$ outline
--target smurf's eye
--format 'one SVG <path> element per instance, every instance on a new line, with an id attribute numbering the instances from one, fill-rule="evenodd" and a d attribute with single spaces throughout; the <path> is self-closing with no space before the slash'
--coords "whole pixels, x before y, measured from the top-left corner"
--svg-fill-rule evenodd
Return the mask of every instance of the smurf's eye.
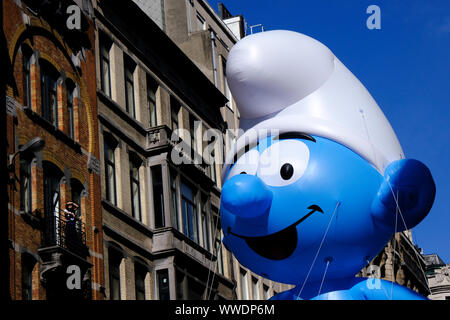
<path id="1" fill-rule="evenodd" d="M 289 180 L 293 175 L 294 173 L 294 169 L 292 165 L 288 163 L 286 163 L 281 167 L 280 172 L 281 177 L 285 180 Z"/>
<path id="2" fill-rule="evenodd" d="M 303 141 L 291 139 L 286 139 L 275 143 L 261 153 L 259 161 L 257 176 L 264 181 L 267 185 L 274 186 L 284 186 L 295 182 L 303 175 L 308 165 L 310 152 L 308 147 Z"/>
<path id="3" fill-rule="evenodd" d="M 255 175 L 257 171 L 259 159 L 259 152 L 255 149 L 254 149 L 247 152 L 239 158 L 236 162 L 232 167 L 228 175 L 227 179 L 229 179 L 234 176 L 240 174 L 244 174 Z"/>

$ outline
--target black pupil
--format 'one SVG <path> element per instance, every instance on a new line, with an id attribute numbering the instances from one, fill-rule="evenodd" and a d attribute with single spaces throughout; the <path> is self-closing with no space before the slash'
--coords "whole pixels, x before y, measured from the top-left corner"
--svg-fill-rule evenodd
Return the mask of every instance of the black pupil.
<path id="1" fill-rule="evenodd" d="M 243 171 L 239 174 L 248 174 L 244 171 Z"/>
<path id="2" fill-rule="evenodd" d="M 294 171 L 294 169 L 292 165 L 288 163 L 286 163 L 281 167 L 280 172 L 281 177 L 285 180 L 289 180 L 293 175 Z"/>

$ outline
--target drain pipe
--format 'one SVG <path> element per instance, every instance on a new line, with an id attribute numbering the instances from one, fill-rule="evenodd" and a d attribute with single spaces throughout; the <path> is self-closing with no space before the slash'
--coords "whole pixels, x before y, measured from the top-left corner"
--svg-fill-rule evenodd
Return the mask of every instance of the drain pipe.
<path id="1" fill-rule="evenodd" d="M 213 65 L 214 83 L 216 87 L 218 87 L 217 72 L 217 67 L 216 56 L 215 45 L 216 37 L 214 32 L 211 28 L 210 30 L 210 34 L 212 51 L 212 61 Z"/>

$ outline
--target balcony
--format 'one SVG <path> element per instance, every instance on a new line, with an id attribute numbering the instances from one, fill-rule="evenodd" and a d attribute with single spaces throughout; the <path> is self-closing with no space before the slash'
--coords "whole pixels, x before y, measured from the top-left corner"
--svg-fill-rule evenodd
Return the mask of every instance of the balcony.
<path id="1" fill-rule="evenodd" d="M 86 239 L 85 224 L 78 218 L 69 218 L 63 210 L 55 210 L 54 212 L 46 213 L 45 219 L 45 223 L 42 234 L 42 246 L 38 250 L 41 260 L 40 279 L 48 287 L 47 295 L 56 297 L 60 294 L 67 291 L 66 281 L 69 274 L 67 272 L 69 266 L 78 266 L 81 272 L 80 276 L 83 283 L 83 289 L 90 284 L 88 274 L 92 264 L 87 261 L 89 254 L 89 250 L 86 244 Z M 79 295 L 85 290 L 71 290 L 70 295 Z"/>
<path id="2" fill-rule="evenodd" d="M 187 174 L 190 172 L 206 186 L 211 187 L 214 183 L 209 176 L 210 167 L 206 160 L 186 142 L 175 134 L 172 131 L 167 125 L 162 125 L 147 129 L 146 142 L 146 149 L 150 155 L 154 154 L 158 154 L 165 150 L 169 151 L 169 159 L 176 165 L 184 166 Z M 199 176 L 198 173 L 202 173 Z"/>

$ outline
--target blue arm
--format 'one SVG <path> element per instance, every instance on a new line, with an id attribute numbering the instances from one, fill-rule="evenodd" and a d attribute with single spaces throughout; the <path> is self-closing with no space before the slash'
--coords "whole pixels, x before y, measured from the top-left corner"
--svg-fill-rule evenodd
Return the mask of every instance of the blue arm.
<path id="1" fill-rule="evenodd" d="M 366 279 L 365 281 L 361 281 L 350 289 L 351 293 L 356 299 L 363 300 L 428 300 L 427 298 L 410 289 L 391 282 L 379 279 Z"/>
<path id="2" fill-rule="evenodd" d="M 384 179 L 372 204 L 372 214 L 376 222 L 377 222 L 394 233 L 396 206 L 397 206 L 393 193 L 398 200 L 398 205 L 405 221 L 404 223 L 401 216 L 398 216 L 396 232 L 412 228 L 423 220 L 430 210 L 434 201 L 436 189 L 433 179 L 429 170 L 424 164 L 419 161 L 412 159 L 403 159 L 390 163 L 384 172 Z"/>

